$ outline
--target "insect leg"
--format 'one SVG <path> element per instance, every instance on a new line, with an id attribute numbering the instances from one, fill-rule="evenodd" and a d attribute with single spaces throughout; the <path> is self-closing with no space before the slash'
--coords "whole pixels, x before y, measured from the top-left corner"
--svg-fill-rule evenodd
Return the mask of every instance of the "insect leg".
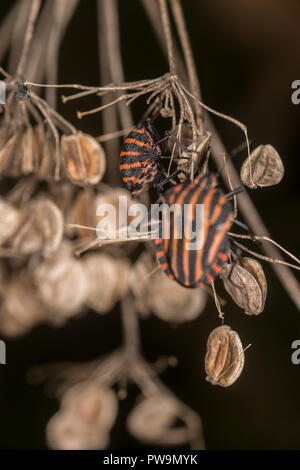
<path id="1" fill-rule="evenodd" d="M 238 187 L 240 188 L 237 188 L 234 190 L 230 192 L 225 195 L 227 199 L 229 199 L 233 197 L 233 196 L 242 192 L 243 192 L 244 188 L 242 187 Z"/>

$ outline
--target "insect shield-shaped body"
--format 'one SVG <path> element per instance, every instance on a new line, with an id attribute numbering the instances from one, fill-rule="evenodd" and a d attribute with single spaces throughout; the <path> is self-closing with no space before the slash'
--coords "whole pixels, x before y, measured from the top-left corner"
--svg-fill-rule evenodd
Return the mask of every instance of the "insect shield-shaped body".
<path id="1" fill-rule="evenodd" d="M 159 141 L 160 137 L 155 128 L 151 119 L 147 119 L 139 123 L 129 134 L 126 138 L 123 145 L 120 156 L 120 170 L 123 181 L 133 196 L 140 194 L 150 188 L 161 170 L 161 166 L 159 160 L 159 156 L 162 155 L 162 145 L 154 144 Z"/>
<path id="2" fill-rule="evenodd" d="M 165 206 L 161 205 L 162 215 L 160 233 L 161 238 L 155 240 L 157 256 L 162 268 L 170 279 L 174 279 L 185 287 L 202 287 L 206 284 L 210 284 L 219 273 L 223 264 L 227 260 L 228 242 L 227 233 L 232 224 L 233 214 L 232 206 L 221 189 L 217 188 L 217 177 L 211 173 L 207 173 L 198 176 L 193 183 L 182 183 L 171 188 L 162 196 L 161 201 Z"/>

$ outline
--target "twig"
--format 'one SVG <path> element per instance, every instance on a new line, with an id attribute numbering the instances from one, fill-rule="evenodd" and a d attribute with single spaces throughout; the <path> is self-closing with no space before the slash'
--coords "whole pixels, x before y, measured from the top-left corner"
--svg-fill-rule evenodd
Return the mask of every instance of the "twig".
<path id="1" fill-rule="evenodd" d="M 175 64 L 173 45 L 172 35 L 171 31 L 170 22 L 169 16 L 167 8 L 166 0 L 159 0 L 160 12 L 163 25 L 165 38 L 167 46 L 168 56 L 169 65 L 170 73 L 175 74 L 176 71 Z"/>
<path id="2" fill-rule="evenodd" d="M 271 263 L 283 265 L 288 266 L 294 269 L 299 270 L 300 270 L 300 266 L 297 266 L 290 263 L 284 261 L 280 259 L 271 258 L 260 254 L 260 253 L 255 252 L 252 250 L 241 244 L 235 240 L 232 240 L 233 243 L 244 251 L 257 257 L 259 257 L 258 258 Z"/>
<path id="3" fill-rule="evenodd" d="M 23 49 L 21 55 L 17 69 L 16 74 L 17 77 L 22 77 L 27 59 L 32 39 L 35 24 L 39 11 L 41 3 L 41 0 L 32 0 L 30 12 L 28 20 L 27 28 L 25 36 Z"/>
<path id="4" fill-rule="evenodd" d="M 172 10 L 173 14 L 176 24 L 182 48 L 188 74 L 189 78 L 190 86 L 192 92 L 197 99 L 201 100 L 200 88 L 198 79 L 193 55 L 189 37 L 185 22 L 180 0 L 170 0 Z M 197 103 L 195 107 L 196 111 L 197 125 L 201 136 L 204 132 L 203 123 L 204 119 L 202 109 L 200 105 Z"/>
<path id="5" fill-rule="evenodd" d="M 120 47 L 119 26 L 117 3 L 116 0 L 102 0 L 104 4 L 106 26 L 107 48 L 107 55 L 109 64 L 111 79 L 115 84 L 122 84 L 125 80 Z M 118 108 L 120 115 L 121 124 L 123 128 L 129 127 L 133 127 L 133 121 L 130 109 L 123 104 L 125 103 L 119 103 Z"/>

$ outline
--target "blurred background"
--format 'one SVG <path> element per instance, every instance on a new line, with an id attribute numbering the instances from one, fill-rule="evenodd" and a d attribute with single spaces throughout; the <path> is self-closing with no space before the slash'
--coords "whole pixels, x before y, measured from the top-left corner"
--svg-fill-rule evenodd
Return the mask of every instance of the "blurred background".
<path id="1" fill-rule="evenodd" d="M 282 157 L 286 172 L 280 186 L 250 192 L 255 204 L 275 240 L 296 255 L 300 252 L 299 222 L 300 132 L 300 107 L 291 103 L 291 82 L 300 78 L 299 29 L 300 5 L 299 0 L 229 0 L 222 2 L 215 0 L 183 0 L 182 4 L 194 51 L 204 102 L 213 108 L 235 117 L 247 125 L 253 148 L 260 144 L 272 144 Z M 299 422 L 300 367 L 291 363 L 291 343 L 300 337 L 300 314 L 285 292 L 268 264 L 263 263 L 269 288 L 264 312 L 256 318 L 246 316 L 230 299 L 225 310 L 225 322 L 238 332 L 244 345 L 253 344 L 246 354 L 245 368 L 239 380 L 229 389 L 215 387 L 205 381 L 204 360 L 207 338 L 211 330 L 219 324 L 213 299 L 209 299 L 206 309 L 196 320 L 174 327 L 153 316 L 140 321 L 144 354 L 151 363 L 162 355 L 175 355 L 178 359 L 178 367 L 165 372 L 161 378 L 177 395 L 202 417 L 207 449 L 300 449 Z M 14 340 L 7 340 L 7 365 L 0 367 L 0 449 L 46 449 L 44 430 L 46 423 L 58 408 L 57 401 L 44 395 L 42 386 L 34 387 L 26 383 L 25 374 L 29 366 L 61 361 L 85 361 L 94 359 L 116 348 L 122 341 L 120 315 L 118 307 L 111 314 L 102 316 L 92 312 L 85 316 L 72 319 L 61 328 L 40 325 L 25 336 Z M 100 84 L 97 55 L 96 1 L 81 1 L 62 43 L 59 64 L 59 83 Z M 122 50 L 127 81 L 156 77 L 166 72 L 167 65 L 139 0 L 119 1 Z M 112 432 L 111 449 L 141 449 L 141 444 L 125 433 L 125 418 L 135 401 L 138 391 L 132 385 L 127 399 L 120 403 L 120 416 Z M 75 111 L 81 107 L 88 109 L 90 101 L 59 105 L 60 112 L 81 129 L 97 136 L 101 131 L 99 115 L 77 122 Z M 216 126 L 229 150 L 243 141 L 241 131 L 229 123 L 213 117 Z M 133 108 L 135 120 L 139 120 L 145 104 L 141 99 Z M 0 2 L 0 19 L 4 17 L 14 1 Z M 236 168 L 240 168 L 244 155 L 235 158 Z"/>

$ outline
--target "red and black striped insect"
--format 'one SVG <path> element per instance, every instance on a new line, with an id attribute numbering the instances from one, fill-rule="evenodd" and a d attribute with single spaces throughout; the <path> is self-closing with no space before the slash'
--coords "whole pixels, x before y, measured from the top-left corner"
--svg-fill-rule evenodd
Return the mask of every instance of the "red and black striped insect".
<path id="1" fill-rule="evenodd" d="M 160 158 L 165 150 L 166 141 L 164 139 L 161 143 L 157 144 L 161 139 L 153 124 L 152 119 L 148 119 L 139 123 L 129 134 L 125 139 L 120 156 L 120 170 L 123 181 L 132 195 L 137 195 L 149 189 L 159 177 L 162 172 Z"/>
<path id="2" fill-rule="evenodd" d="M 162 220 L 163 232 L 155 241 L 157 256 L 162 268 L 170 279 L 174 279 L 185 287 L 202 287 L 206 284 L 210 284 L 220 272 L 221 267 L 228 258 L 229 242 L 227 233 L 235 219 L 232 205 L 221 189 L 217 187 L 218 183 L 216 176 L 210 172 L 196 177 L 193 183 L 182 183 L 171 188 L 162 195 L 161 202 L 171 208 L 173 204 L 177 204 L 182 210 L 172 213 L 174 217 L 170 218 L 170 211 L 166 212 L 162 211 Z M 192 234 L 195 230 L 197 213 L 197 204 L 204 204 L 203 218 L 201 227 L 203 238 L 197 242 L 194 249 L 188 249 Z M 190 205 L 189 217 L 184 217 L 184 207 L 186 203 Z M 178 237 L 176 231 L 183 222 L 182 236 Z"/>

